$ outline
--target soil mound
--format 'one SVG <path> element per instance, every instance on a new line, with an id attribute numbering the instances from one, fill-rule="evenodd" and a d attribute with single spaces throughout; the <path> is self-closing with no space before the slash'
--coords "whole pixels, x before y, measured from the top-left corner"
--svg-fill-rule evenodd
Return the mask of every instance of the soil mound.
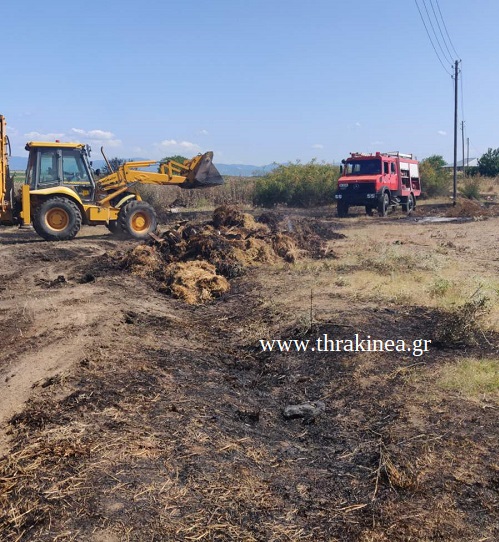
<path id="1" fill-rule="evenodd" d="M 445 216 L 448 217 L 459 217 L 474 218 L 481 217 L 490 216 L 489 210 L 478 202 L 470 199 L 461 198 L 457 200 L 456 205 L 451 207 L 446 211 Z"/>

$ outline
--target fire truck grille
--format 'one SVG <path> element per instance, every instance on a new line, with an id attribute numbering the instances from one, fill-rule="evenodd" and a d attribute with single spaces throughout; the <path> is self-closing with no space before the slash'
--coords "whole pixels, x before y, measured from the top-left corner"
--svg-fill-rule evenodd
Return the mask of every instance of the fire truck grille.
<path id="1" fill-rule="evenodd" d="M 344 189 L 340 192 L 344 194 L 355 195 L 360 195 L 358 196 L 369 194 L 375 192 L 375 183 L 352 183 L 348 184 L 347 188 Z"/>

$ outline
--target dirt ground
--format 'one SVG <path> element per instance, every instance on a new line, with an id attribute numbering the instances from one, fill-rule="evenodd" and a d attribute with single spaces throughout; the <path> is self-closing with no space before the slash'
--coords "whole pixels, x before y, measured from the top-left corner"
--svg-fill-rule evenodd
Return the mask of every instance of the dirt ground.
<path id="1" fill-rule="evenodd" d="M 499 218 L 493 209 L 481 216 L 472 212 L 454 213 L 455 221 L 432 220 L 453 216 L 429 206 L 408 218 L 398 214 L 383 219 L 359 215 L 339 221 L 332 211 L 280 211 L 281 222 L 292 233 L 299 221 L 309 220 L 329 250 L 311 257 L 302 248 L 296 261 L 257 262 L 239 276 L 230 279 L 230 290 L 210 302 L 190 305 L 167 294 L 154 277 L 135 274 L 121 264 L 139 243 L 115 240 L 104 228 L 86 228 L 71 242 L 47 243 L 28 230 L 0 228 L 0 315 L 2 350 L 0 365 L 0 539 L 7 541 L 291 541 L 490 541 L 499 539 L 499 397 L 496 389 L 470 393 L 442 383 L 442 370 L 468 360 L 497 362 L 499 341 L 496 294 L 499 290 L 497 238 Z M 259 339 L 351 339 L 355 333 L 379 339 L 433 340 L 428 352 L 417 358 L 410 352 L 262 352 Z M 474 325 L 480 304 L 471 305 L 477 290 L 488 292 L 490 309 L 484 323 Z M 285 407 L 305 404 L 315 409 L 313 415 L 286 417 Z M 460 294 L 471 308 L 461 330 L 456 305 Z M 206 215 L 185 214 L 185 220 L 206 220 Z"/>

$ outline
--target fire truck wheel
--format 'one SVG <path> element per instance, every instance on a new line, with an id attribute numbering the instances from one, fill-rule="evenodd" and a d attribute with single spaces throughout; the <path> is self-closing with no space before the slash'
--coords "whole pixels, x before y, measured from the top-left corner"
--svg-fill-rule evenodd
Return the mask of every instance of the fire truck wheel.
<path id="1" fill-rule="evenodd" d="M 411 214 L 414 209 L 415 205 L 415 202 L 413 194 L 409 194 L 408 198 L 406 203 L 402 204 L 402 210 L 409 215 Z"/>
<path id="2" fill-rule="evenodd" d="M 366 215 L 371 216 L 373 216 L 374 210 L 375 209 L 371 206 L 366 206 L 365 209 Z"/>
<path id="3" fill-rule="evenodd" d="M 340 201 L 337 203 L 337 213 L 338 217 L 342 218 L 347 217 L 349 208 L 348 204 Z"/>
<path id="4" fill-rule="evenodd" d="M 386 217 L 388 213 L 388 210 L 390 202 L 390 198 L 388 192 L 384 192 L 380 198 L 378 204 L 378 212 L 379 216 L 384 217 Z"/>

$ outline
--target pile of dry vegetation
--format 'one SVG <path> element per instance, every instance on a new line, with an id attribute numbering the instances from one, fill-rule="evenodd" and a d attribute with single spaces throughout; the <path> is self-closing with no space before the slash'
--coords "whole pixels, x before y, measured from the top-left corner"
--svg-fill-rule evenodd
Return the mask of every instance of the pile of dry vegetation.
<path id="1" fill-rule="evenodd" d="M 482 220 L 490 217 L 499 216 L 499 208 L 496 203 L 490 202 L 486 204 L 480 201 L 462 197 L 458 197 L 454 206 L 451 199 L 448 203 L 423 203 L 417 206 L 411 216 L 414 217 L 433 217 Z"/>
<path id="2" fill-rule="evenodd" d="M 221 206 L 214 210 L 212 221 L 203 223 L 181 222 L 163 232 L 161 236 L 135 247 L 126 253 L 121 261 L 122 267 L 139 276 L 155 278 L 160 284 L 159 289 L 190 304 L 203 303 L 223 294 L 230 289 L 229 280 L 242 275 L 248 267 L 282 261 L 293 263 L 305 251 L 315 257 L 323 257 L 328 255 L 325 239 L 309 225 L 301 222 L 292 224 L 275 213 L 264 213 L 257 222 L 253 216 L 231 206 Z"/>
<path id="3" fill-rule="evenodd" d="M 491 211 L 486 207 L 477 201 L 463 198 L 459 198 L 456 202 L 456 205 L 451 207 L 446 211 L 445 216 L 448 217 L 457 217 L 470 218 L 487 217 L 492 215 Z"/>

